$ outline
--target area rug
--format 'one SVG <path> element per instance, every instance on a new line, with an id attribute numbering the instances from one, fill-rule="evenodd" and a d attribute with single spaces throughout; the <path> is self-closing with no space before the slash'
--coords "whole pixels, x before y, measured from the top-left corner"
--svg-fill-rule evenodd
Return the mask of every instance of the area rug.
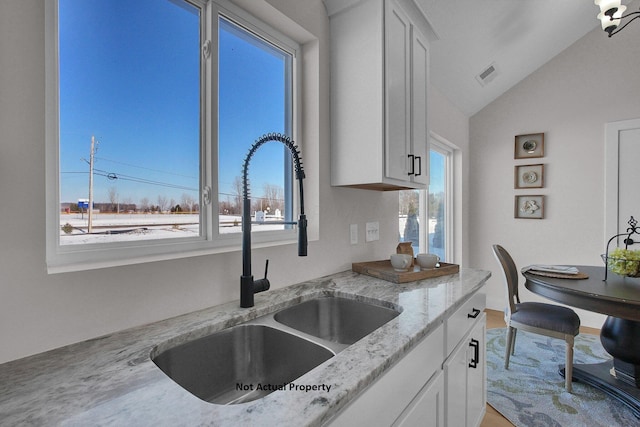
<path id="1" fill-rule="evenodd" d="M 558 427 L 579 426 L 599 427 L 630 426 L 640 426 L 640 422 L 627 407 L 611 398 L 602 392 L 588 385 L 574 381 L 572 394 L 564 390 L 564 378 L 558 374 L 559 365 L 564 365 L 565 344 L 563 340 L 548 338 L 540 335 L 518 331 L 517 336 L 515 354 L 511 357 L 508 371 L 504 369 L 504 353 L 506 338 L 506 328 L 487 330 L 487 400 L 489 404 L 515 425 L 519 427 L 542 426 Z M 600 344 L 599 336 L 593 335 L 581 334 L 576 337 L 574 348 L 574 363 L 597 363 L 611 358 Z"/>

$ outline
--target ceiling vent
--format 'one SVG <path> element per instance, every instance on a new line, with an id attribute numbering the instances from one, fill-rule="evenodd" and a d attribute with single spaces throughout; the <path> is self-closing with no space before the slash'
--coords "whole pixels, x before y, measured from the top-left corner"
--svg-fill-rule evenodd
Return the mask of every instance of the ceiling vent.
<path id="1" fill-rule="evenodd" d="M 480 73 L 476 76 L 476 80 L 483 86 L 484 86 L 491 82 L 499 73 L 495 63 L 493 63 L 487 67 Z"/>

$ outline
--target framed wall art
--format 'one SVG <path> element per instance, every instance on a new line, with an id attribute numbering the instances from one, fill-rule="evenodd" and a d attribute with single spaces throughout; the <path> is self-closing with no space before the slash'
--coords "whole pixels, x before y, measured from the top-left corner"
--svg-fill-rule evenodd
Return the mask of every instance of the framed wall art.
<path id="1" fill-rule="evenodd" d="M 544 132 L 535 134 L 517 135 L 515 138 L 515 159 L 530 158 L 537 158 L 544 157 Z"/>
<path id="2" fill-rule="evenodd" d="M 544 184 L 544 164 L 534 164 L 530 165 L 521 165 L 515 166 L 514 177 L 514 188 L 518 189 L 533 188 L 543 188 Z"/>
<path id="3" fill-rule="evenodd" d="M 521 195 L 519 196 L 515 196 L 515 207 L 514 216 L 515 218 L 532 219 L 544 219 L 544 205 L 545 195 Z"/>

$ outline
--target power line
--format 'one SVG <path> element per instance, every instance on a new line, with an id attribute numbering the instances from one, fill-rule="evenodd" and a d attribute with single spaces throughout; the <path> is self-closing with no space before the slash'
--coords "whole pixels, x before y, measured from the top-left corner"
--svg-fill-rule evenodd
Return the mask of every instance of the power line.
<path id="1" fill-rule="evenodd" d="M 142 169 L 165 174 L 178 176 L 195 179 L 196 177 L 188 175 L 171 172 L 166 171 L 152 168 L 136 165 L 124 162 L 96 156 L 95 158 L 101 160 L 114 163 L 119 164 L 126 166 Z"/>
<path id="2" fill-rule="evenodd" d="M 198 191 L 198 189 L 196 188 L 169 183 L 160 181 L 156 181 L 127 175 L 104 171 L 105 170 L 94 169 L 94 175 L 105 177 L 111 180 L 119 180 L 128 181 L 152 185 L 161 186 L 169 188 L 179 189 L 191 191 Z M 61 174 L 88 174 L 88 172 L 84 171 L 62 171 Z"/>
<path id="3" fill-rule="evenodd" d="M 176 184 L 159 181 L 152 180 L 128 175 L 109 172 L 103 170 L 95 169 L 95 174 L 101 176 L 105 177 L 111 180 L 115 180 L 116 179 L 126 181 L 141 183 L 151 185 L 160 186 L 168 188 L 180 189 L 184 190 L 193 191 L 198 191 L 198 188 L 189 187 Z"/>

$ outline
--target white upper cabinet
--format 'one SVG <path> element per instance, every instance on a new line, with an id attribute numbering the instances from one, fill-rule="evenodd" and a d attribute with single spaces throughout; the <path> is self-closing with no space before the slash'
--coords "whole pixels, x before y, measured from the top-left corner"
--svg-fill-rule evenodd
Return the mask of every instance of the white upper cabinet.
<path id="1" fill-rule="evenodd" d="M 331 104 L 332 136 L 331 167 L 332 185 L 381 190 L 393 190 L 410 188 L 425 189 L 428 184 L 428 145 L 427 104 L 429 49 L 426 34 L 434 34 L 424 16 L 412 0 L 363 0 L 359 1 L 324 0 L 329 13 L 331 28 Z"/>

